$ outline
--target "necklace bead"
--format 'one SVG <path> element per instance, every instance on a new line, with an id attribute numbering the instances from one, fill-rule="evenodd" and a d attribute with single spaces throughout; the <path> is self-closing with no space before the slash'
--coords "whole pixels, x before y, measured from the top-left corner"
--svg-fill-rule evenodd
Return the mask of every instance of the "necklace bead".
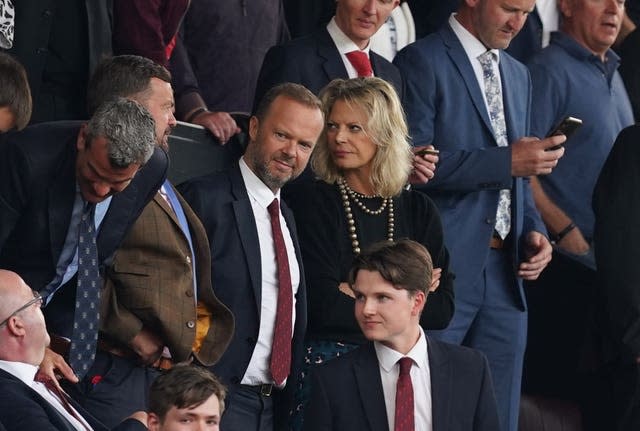
<path id="1" fill-rule="evenodd" d="M 369 199 L 381 196 L 378 195 L 369 196 L 353 191 L 344 179 L 340 178 L 337 182 L 343 205 L 348 226 L 349 235 L 352 245 L 353 253 L 357 255 L 361 252 L 356 230 L 354 215 L 351 208 L 350 201 L 355 202 L 364 213 L 371 215 L 379 215 L 387 208 L 387 240 L 393 243 L 394 233 L 394 211 L 393 198 L 383 198 L 381 206 L 376 210 L 369 209 L 360 199 Z"/>

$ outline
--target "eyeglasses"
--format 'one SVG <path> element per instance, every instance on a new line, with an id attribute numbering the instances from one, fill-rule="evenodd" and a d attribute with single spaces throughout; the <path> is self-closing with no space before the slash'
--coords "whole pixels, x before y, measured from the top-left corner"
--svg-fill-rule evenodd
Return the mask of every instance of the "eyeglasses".
<path id="1" fill-rule="evenodd" d="M 38 307 L 41 307 L 43 304 L 43 299 L 39 292 L 32 290 L 33 295 L 33 299 L 29 301 L 25 304 L 17 309 L 13 312 L 4 320 L 0 323 L 0 327 L 4 325 L 8 322 L 10 318 L 16 315 L 20 312 L 26 309 L 32 305 L 38 303 Z"/>

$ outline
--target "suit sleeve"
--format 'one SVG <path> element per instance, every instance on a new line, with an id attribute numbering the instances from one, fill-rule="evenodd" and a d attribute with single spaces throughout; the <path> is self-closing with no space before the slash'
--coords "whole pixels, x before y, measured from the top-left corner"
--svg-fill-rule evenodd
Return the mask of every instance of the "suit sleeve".
<path id="1" fill-rule="evenodd" d="M 331 408 L 328 394 L 326 392 L 322 378 L 323 373 L 318 370 L 311 374 L 312 379 L 311 386 L 311 398 L 305 410 L 304 425 L 303 427 L 304 431 L 330 431 L 333 429 L 331 420 L 332 416 Z"/>
<path id="2" fill-rule="evenodd" d="M 435 176 L 425 187 L 444 191 L 465 192 L 506 189 L 512 187 L 511 165 L 511 148 L 487 145 L 493 138 L 482 124 L 476 120 L 477 126 L 472 123 L 473 119 L 464 117 L 471 114 L 477 119 L 477 113 L 470 113 L 471 106 L 465 107 L 446 105 L 448 95 L 460 92 L 459 76 L 451 77 L 447 69 L 437 70 L 432 61 L 423 54 L 423 48 L 410 45 L 399 52 L 393 63 L 400 69 L 405 89 L 403 102 L 412 139 L 414 146 L 433 145 L 440 150 L 440 157 Z M 478 142 L 461 142 L 466 140 L 477 140 Z M 477 129 L 473 134 L 468 129 Z M 440 63 L 450 60 L 439 59 Z M 465 94 L 465 104 L 469 103 Z"/>
<path id="3" fill-rule="evenodd" d="M 145 431 L 149 429 L 139 421 L 134 419 L 127 419 L 122 422 L 110 431 Z"/>
<path id="4" fill-rule="evenodd" d="M 478 398 L 478 401 L 474 417 L 474 425 L 473 429 L 476 431 L 494 431 L 500 428 L 497 411 L 497 407 L 492 380 L 487 360 L 485 356 L 481 354 L 481 365 L 482 381 Z"/>
<path id="5" fill-rule="evenodd" d="M 624 345 L 626 355 L 640 356 L 640 266 L 638 262 L 638 251 L 640 247 L 640 176 L 638 169 L 640 162 L 640 126 L 633 126 L 621 132 L 602 170 L 594 191 L 593 203 L 596 219 L 594 236 L 596 261 L 602 284 L 601 292 L 606 299 L 603 304 L 615 343 Z"/>
<path id="6" fill-rule="evenodd" d="M 18 145 L 8 142 L 6 135 L 0 142 L 0 152 L 2 155 L 0 158 L 0 251 L 4 246 L 6 241 L 20 218 L 22 212 L 28 201 L 28 190 L 32 190 L 35 187 L 44 187 L 44 184 L 34 184 L 36 183 L 31 174 L 31 167 L 27 157 Z"/>
<path id="7" fill-rule="evenodd" d="M 172 85 L 174 89 L 176 104 L 176 114 L 180 119 L 184 119 L 184 115 L 196 107 L 195 102 L 196 98 L 195 95 L 200 96 L 199 84 L 192 68 L 188 52 L 184 43 L 184 24 L 183 22 L 176 38 L 176 43 L 170 61 L 170 68 L 172 75 Z"/>
<path id="8" fill-rule="evenodd" d="M 32 398 L 26 395 L 27 386 L 24 391 L 7 390 L 4 386 L 0 394 L 0 421 L 7 431 L 23 431 L 27 430 L 50 431 L 59 431 L 59 428 L 53 423 L 41 404 L 37 402 Z M 60 420 L 63 421 L 62 415 L 59 415 Z M 11 387 L 16 386 L 11 383 Z M 43 398 L 41 402 L 46 402 Z M 34 392 L 34 396 L 38 395 Z"/>

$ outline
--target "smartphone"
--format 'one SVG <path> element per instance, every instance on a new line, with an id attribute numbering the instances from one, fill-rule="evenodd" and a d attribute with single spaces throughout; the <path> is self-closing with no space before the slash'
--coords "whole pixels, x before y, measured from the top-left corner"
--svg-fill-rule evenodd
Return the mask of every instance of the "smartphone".
<path id="1" fill-rule="evenodd" d="M 424 148 L 414 153 L 418 156 L 423 156 L 428 154 L 431 155 L 437 155 L 439 154 L 439 150 L 427 148 Z"/>
<path id="2" fill-rule="evenodd" d="M 566 116 L 560 123 L 555 126 L 547 136 L 548 137 L 559 135 L 565 135 L 568 140 L 571 136 L 582 124 L 582 120 L 571 116 Z M 553 151 L 561 148 L 563 144 L 561 144 L 546 149 L 546 151 Z"/>

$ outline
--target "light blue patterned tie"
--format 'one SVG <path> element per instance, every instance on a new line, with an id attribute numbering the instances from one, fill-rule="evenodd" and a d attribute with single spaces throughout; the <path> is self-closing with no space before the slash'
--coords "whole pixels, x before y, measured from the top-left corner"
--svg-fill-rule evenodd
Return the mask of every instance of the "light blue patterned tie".
<path id="1" fill-rule="evenodd" d="M 96 231 L 94 221 L 95 204 L 87 204 L 82 214 L 78 234 L 78 262 L 77 285 L 74 321 L 69 358 L 69 363 L 78 377 L 82 379 L 87 373 L 95 358 L 98 333 L 101 280 L 99 272 L 98 255 L 96 241 Z"/>
<path id="2" fill-rule="evenodd" d="M 488 51 L 477 57 L 483 69 L 484 90 L 489 110 L 489 115 L 491 123 L 498 146 L 507 146 L 508 142 L 501 88 L 496 68 L 497 63 L 494 63 L 494 52 Z M 496 217 L 495 229 L 502 239 L 506 238 L 510 230 L 510 189 L 500 189 L 499 199 Z"/>

